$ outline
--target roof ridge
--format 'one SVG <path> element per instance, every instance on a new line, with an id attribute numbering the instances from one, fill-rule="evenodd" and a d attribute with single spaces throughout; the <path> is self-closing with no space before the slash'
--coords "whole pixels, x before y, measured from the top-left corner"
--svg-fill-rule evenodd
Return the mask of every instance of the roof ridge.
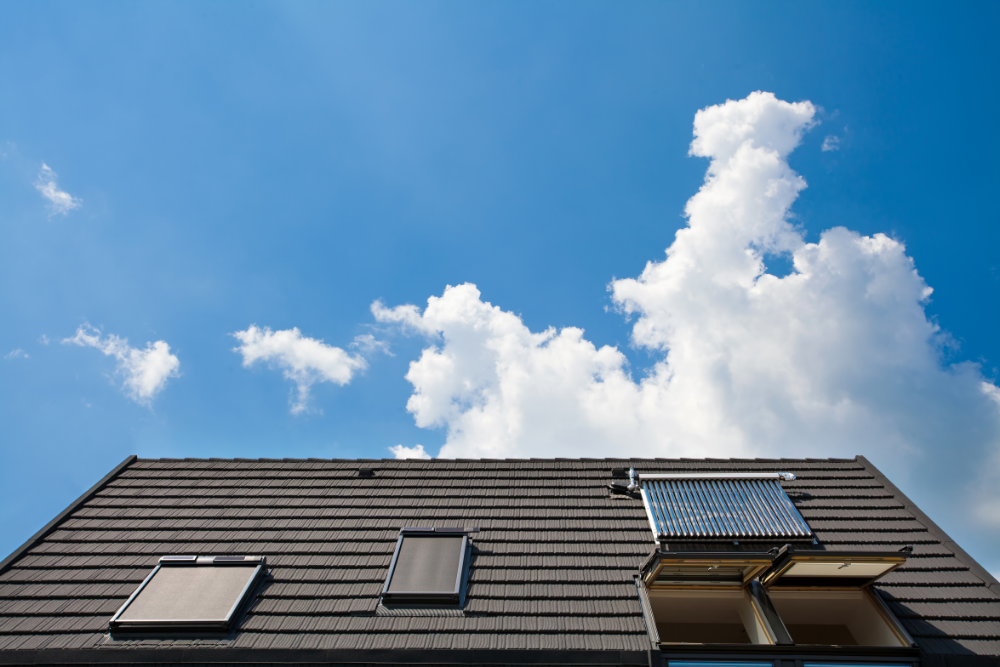
<path id="1" fill-rule="evenodd" d="M 840 463 L 857 462 L 859 457 L 849 458 L 832 457 L 828 458 L 742 458 L 738 457 L 724 458 L 648 458 L 636 457 L 614 458 L 566 458 L 562 457 L 544 458 L 454 458 L 408 459 L 383 458 L 379 459 L 361 458 L 273 458 L 269 457 L 251 458 L 236 457 L 232 458 L 197 458 L 193 457 L 179 458 L 164 457 L 158 458 L 137 458 L 137 462 L 174 462 L 257 463 L 306 463 L 310 462 L 329 463 L 404 463 L 420 465 L 430 465 L 440 463 L 508 463 L 512 462 L 535 463 L 698 463 Z"/>

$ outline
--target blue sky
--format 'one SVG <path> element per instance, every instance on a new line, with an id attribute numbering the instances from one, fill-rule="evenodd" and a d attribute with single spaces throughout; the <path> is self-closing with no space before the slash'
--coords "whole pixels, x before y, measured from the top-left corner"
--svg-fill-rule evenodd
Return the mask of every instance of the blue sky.
<path id="1" fill-rule="evenodd" d="M 1000 357 L 1000 265 L 995 197 L 997 60 L 989 47 L 998 11 L 994 5 L 763 3 L 103 3 L 98 5 L 28 2 L 0 6 L 0 355 L 0 425 L 5 464 L 0 471 L 0 551 L 7 554 L 129 454 L 171 457 L 385 457 L 393 445 L 485 455 L 463 439 L 476 398 L 434 390 L 407 371 L 427 347 L 465 340 L 437 320 L 373 315 L 372 302 L 423 307 L 449 285 L 476 284 L 482 300 L 520 317 L 527 332 L 578 326 L 595 346 L 616 347 L 633 379 L 650 378 L 672 344 L 635 340 L 633 327 L 656 309 L 646 301 L 618 301 L 611 281 L 639 277 L 648 262 L 659 262 L 685 223 L 685 205 L 703 184 L 709 159 L 688 155 L 696 111 L 765 90 L 788 102 L 811 101 L 814 115 L 787 163 L 808 182 L 787 217 L 808 244 L 839 225 L 867 238 L 879 232 L 900 243 L 933 294 L 916 308 L 951 337 L 931 344 L 939 357 L 909 357 L 878 377 L 894 381 L 898 399 L 870 398 L 880 435 L 867 440 L 861 422 L 836 428 L 822 452 L 806 444 L 820 424 L 771 437 L 723 405 L 726 422 L 740 433 L 682 443 L 611 443 L 600 438 L 580 449 L 559 423 L 537 423 L 553 439 L 537 455 L 868 456 L 995 572 L 1000 512 L 981 469 L 1000 466 L 994 417 L 985 406 L 972 416 L 924 387 L 961 372 L 978 373 L 970 382 L 995 383 Z M 278 356 L 245 366 L 234 334 L 254 325 L 313 338 L 364 362 L 345 384 L 325 381 L 314 367 L 307 408 L 297 414 Z M 129 340 L 124 353 L 163 340 L 180 365 L 146 398 L 130 390 L 113 354 L 64 342 L 89 322 L 100 346 L 112 335 Z M 760 250 L 768 270 L 779 278 L 792 271 L 792 249 Z M 985 508 L 978 515 L 951 501 L 958 488 Z M 865 407 L 864 373 L 844 395 Z M 392 353 L 349 346 L 369 334 Z M 893 330 L 896 314 L 876 310 L 865 315 Z M 407 402 L 416 391 L 433 404 L 423 416 Z M 514 437 L 493 452 L 517 456 L 524 441 Z M 41 190 L 72 196 L 62 212 Z M 943 411 L 939 419 L 911 399 L 916 394 Z M 849 353 L 835 346 L 815 350 L 816 357 Z M 807 363 L 793 376 L 817 383 Z M 467 339 L 480 352 L 492 343 Z M 933 442 L 909 431 L 934 432 Z M 953 420 L 974 426 L 954 432 Z"/>

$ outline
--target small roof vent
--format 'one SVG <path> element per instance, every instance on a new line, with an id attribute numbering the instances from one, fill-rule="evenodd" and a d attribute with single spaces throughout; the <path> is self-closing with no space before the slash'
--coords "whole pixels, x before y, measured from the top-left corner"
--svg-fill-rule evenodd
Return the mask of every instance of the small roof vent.
<path id="1" fill-rule="evenodd" d="M 370 468 L 362 468 L 357 471 L 357 477 L 362 478 L 373 478 L 375 475 L 375 470 Z"/>

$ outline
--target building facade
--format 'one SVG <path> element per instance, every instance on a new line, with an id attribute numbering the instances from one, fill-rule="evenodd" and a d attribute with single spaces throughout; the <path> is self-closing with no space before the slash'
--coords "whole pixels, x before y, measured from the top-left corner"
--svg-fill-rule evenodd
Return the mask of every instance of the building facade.
<path id="1" fill-rule="evenodd" d="M 1000 664 L 1000 585 L 862 456 L 854 459 L 386 460 L 149 460 L 130 457 L 0 564 L 0 664 L 547 664 L 783 667 L 856 666 L 970 666 Z"/>

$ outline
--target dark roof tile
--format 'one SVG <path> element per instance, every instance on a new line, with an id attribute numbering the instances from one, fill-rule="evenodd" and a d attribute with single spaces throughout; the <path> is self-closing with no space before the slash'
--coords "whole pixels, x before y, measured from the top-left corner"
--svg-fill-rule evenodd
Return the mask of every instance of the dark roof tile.
<path id="1" fill-rule="evenodd" d="M 906 618 L 901 620 L 913 637 L 939 637 L 981 639 L 991 639 L 1000 637 L 1000 621 L 989 620 L 985 621 L 974 620 L 949 620 Z"/>
<path id="2" fill-rule="evenodd" d="M 954 601 L 942 602 L 902 602 L 888 601 L 889 605 L 895 615 L 900 618 L 947 619 L 982 620 L 1000 621 L 1000 600 L 993 602 L 958 602 Z"/>
<path id="3" fill-rule="evenodd" d="M 981 640 L 971 639 L 935 638 L 927 637 L 921 639 L 919 643 L 924 651 L 931 654 L 954 655 L 969 655 L 1000 656 L 1000 640 L 995 639 Z M 978 664 L 988 664 L 982 662 Z"/>
<path id="4" fill-rule="evenodd" d="M 982 601 L 993 601 L 1000 600 L 999 596 L 987 587 L 980 585 L 966 586 L 886 586 L 878 585 L 877 590 L 885 600 L 930 601 L 950 600 L 959 601 L 977 600 Z"/>

